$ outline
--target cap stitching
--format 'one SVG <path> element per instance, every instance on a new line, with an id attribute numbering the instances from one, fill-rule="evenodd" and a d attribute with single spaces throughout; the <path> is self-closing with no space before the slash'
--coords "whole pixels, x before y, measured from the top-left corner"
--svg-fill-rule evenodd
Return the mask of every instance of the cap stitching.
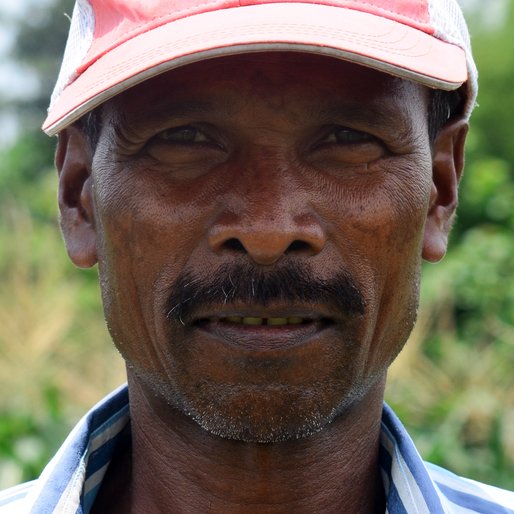
<path id="1" fill-rule="evenodd" d="M 85 69 L 93 62 L 100 57 L 131 38 L 130 36 L 142 34 L 150 30 L 153 25 L 161 20 L 170 19 L 170 22 L 182 19 L 181 15 L 185 14 L 194 13 L 200 9 L 206 7 L 214 6 L 220 3 L 220 0 L 198 3 L 197 5 L 176 11 L 163 15 L 153 17 L 144 24 L 137 27 L 127 32 L 124 32 L 122 36 L 113 41 L 108 47 L 103 49 L 101 53 L 96 54 L 86 61 L 78 68 L 80 71 Z M 379 11 L 393 14 L 403 21 L 414 20 L 419 24 L 428 28 L 431 26 L 418 18 L 413 18 L 402 15 L 397 11 L 376 5 L 369 1 L 363 0 L 361 4 L 372 6 Z M 323 5 L 356 11 L 377 16 L 374 13 L 353 7 L 347 6 L 339 6 L 333 3 L 320 2 L 316 2 L 317 5 Z M 238 5 L 221 7 L 217 10 L 251 7 L 258 4 L 249 4 L 241 5 L 240 0 L 238 0 Z M 300 1 L 295 3 L 309 5 L 315 3 Z M 199 12 L 196 14 L 205 14 L 205 12 Z M 418 0 L 422 4 L 423 0 Z M 163 22 L 158 25 L 162 26 Z M 349 1 L 354 4 L 352 0 Z"/>
<path id="2" fill-rule="evenodd" d="M 111 42 L 109 46 L 103 49 L 101 53 L 96 54 L 82 64 L 78 69 L 84 69 L 97 59 L 114 48 L 126 41 L 128 41 L 134 33 L 136 36 L 144 33 L 151 29 L 155 22 L 161 20 L 168 18 L 172 21 L 176 21 L 182 17 L 179 15 L 191 13 L 199 8 L 213 6 L 220 3 L 220 0 L 213 1 L 210 1 L 197 4 L 193 7 L 189 7 L 169 13 L 153 17 L 143 24 L 138 26 L 127 32 L 125 32 L 118 38 Z M 223 9 L 230 8 L 228 7 L 223 7 Z M 158 26 L 162 26 L 161 22 Z"/>
<path id="3" fill-rule="evenodd" d="M 361 12 L 366 12 L 369 14 L 375 14 L 368 11 L 364 11 L 361 9 L 357 9 L 358 5 L 363 4 L 373 6 L 376 10 L 388 13 L 397 15 L 401 19 L 405 21 L 408 20 L 414 20 L 421 25 L 425 25 L 426 23 L 425 21 L 416 17 L 413 18 L 402 14 L 396 10 L 386 8 L 386 7 L 379 6 L 371 2 L 364 0 L 360 1 L 358 4 L 350 0 L 351 3 L 356 5 L 356 7 L 349 7 L 334 5 L 335 7 L 351 9 L 352 10 L 357 10 Z M 423 0 L 417 0 L 421 6 L 423 4 Z M 313 3 L 311 2 L 299 2 L 302 3 Z M 333 5 L 335 4 L 325 4 L 328 5 Z"/>
<path id="4" fill-rule="evenodd" d="M 224 34 L 232 34 L 227 30 L 222 31 L 213 31 L 192 36 L 178 40 L 172 43 L 164 44 L 147 51 L 136 58 L 128 59 L 117 64 L 109 68 L 109 71 L 104 72 L 101 76 L 97 76 L 97 80 L 83 91 L 86 93 L 91 90 L 96 88 L 98 84 L 103 82 L 102 78 L 110 77 L 112 72 L 122 71 L 126 69 L 125 62 L 137 63 L 146 61 L 148 56 L 163 50 L 181 46 L 181 44 L 208 37 L 214 34 L 222 36 Z M 323 35 L 340 34 L 344 34 L 350 37 L 355 41 L 360 43 L 370 48 L 382 48 L 383 42 L 382 40 L 379 46 L 377 38 L 366 38 L 361 36 L 351 35 L 351 33 L 346 32 L 335 29 L 330 31 L 321 27 L 309 30 L 308 33 Z M 388 48 L 388 52 L 395 55 L 411 57 L 417 57 L 426 55 L 427 51 L 420 53 L 414 54 Z M 296 24 L 289 24 L 287 25 L 281 25 L 267 26 L 267 28 L 278 28 L 286 32 L 295 32 L 295 27 L 303 27 L 302 25 Z M 260 25 L 247 25 L 246 28 L 261 27 Z M 280 43 L 280 41 L 270 42 L 268 43 Z M 244 44 L 252 44 L 250 43 L 241 43 Z"/>

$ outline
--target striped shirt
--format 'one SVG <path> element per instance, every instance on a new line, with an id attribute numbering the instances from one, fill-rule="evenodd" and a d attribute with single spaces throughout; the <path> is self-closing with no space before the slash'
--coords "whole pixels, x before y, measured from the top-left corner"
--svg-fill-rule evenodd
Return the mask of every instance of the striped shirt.
<path id="1" fill-rule="evenodd" d="M 89 514 L 115 448 L 128 433 L 123 430 L 129 422 L 128 388 L 124 386 L 115 391 L 90 411 L 77 425 L 38 479 L 0 492 L 0 514 Z M 514 514 L 514 493 L 459 477 L 439 467 L 426 463 L 422 460 L 406 430 L 389 407 L 384 405 L 382 424 L 380 452 L 380 463 L 386 498 L 386 514 Z"/>

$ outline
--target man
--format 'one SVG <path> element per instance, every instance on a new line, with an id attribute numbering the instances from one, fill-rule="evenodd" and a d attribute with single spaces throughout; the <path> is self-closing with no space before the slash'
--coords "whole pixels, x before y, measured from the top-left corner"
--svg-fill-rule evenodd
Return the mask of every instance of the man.
<path id="1" fill-rule="evenodd" d="M 405 343 L 415 321 L 421 260 L 437 261 L 443 257 L 457 201 L 467 124 L 476 96 L 476 75 L 464 21 L 454 1 L 234 2 L 78 0 L 65 57 L 44 129 L 58 138 L 56 157 L 62 230 L 71 260 L 80 268 L 98 264 L 106 319 L 114 342 L 127 364 L 128 384 L 92 410 L 78 426 L 38 480 L 0 495 L 0 512 L 119 513 L 231 512 L 300 513 L 514 513 L 514 494 L 455 476 L 421 460 L 403 427 L 383 401 L 387 368 Z"/>

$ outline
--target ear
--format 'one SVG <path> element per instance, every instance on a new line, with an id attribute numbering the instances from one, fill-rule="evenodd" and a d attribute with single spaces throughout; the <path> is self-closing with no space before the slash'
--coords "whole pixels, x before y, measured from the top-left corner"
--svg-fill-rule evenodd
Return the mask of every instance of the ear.
<path id="1" fill-rule="evenodd" d="M 89 142 L 79 127 L 72 126 L 65 129 L 59 133 L 55 161 L 59 177 L 58 199 L 60 212 L 60 222 L 62 232 L 69 257 L 76 266 L 84 268 L 91 267 L 97 263 L 96 235 L 94 219 L 91 170 L 92 154 Z"/>
<path id="2" fill-rule="evenodd" d="M 462 175 L 464 164 L 464 145 L 468 129 L 468 124 L 466 120 L 460 117 L 451 120 L 439 131 L 433 146 L 433 179 L 430 202 L 424 234 L 422 257 L 429 262 L 436 262 L 442 259 L 446 252 L 449 236 L 458 202 L 458 186 Z"/>

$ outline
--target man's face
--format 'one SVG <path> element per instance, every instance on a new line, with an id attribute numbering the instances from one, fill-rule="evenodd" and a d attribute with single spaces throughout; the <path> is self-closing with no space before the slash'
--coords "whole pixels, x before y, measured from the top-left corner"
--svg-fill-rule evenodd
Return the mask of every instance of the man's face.
<path id="1" fill-rule="evenodd" d="M 92 165 L 94 217 L 97 251 L 106 317 L 113 339 L 128 365 L 129 373 L 149 394 L 191 416 L 204 428 L 219 436 L 251 441 L 275 441 L 313 434 L 350 407 L 385 377 L 386 369 L 402 347 L 414 323 L 418 296 L 418 279 L 424 231 L 431 196 L 432 162 L 426 122 L 428 93 L 423 87 L 365 68 L 324 57 L 295 54 L 268 54 L 217 59 L 184 67 L 145 82 L 108 103 L 103 110 L 104 125 Z"/>

